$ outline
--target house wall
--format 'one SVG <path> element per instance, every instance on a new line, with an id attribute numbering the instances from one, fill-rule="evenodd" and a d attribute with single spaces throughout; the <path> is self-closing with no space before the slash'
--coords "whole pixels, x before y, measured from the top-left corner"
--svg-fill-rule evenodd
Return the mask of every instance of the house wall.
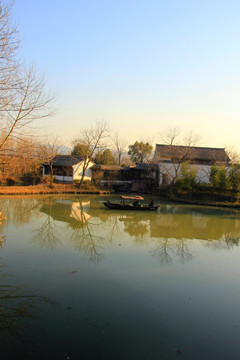
<path id="1" fill-rule="evenodd" d="M 169 184 L 175 175 L 174 165 L 171 163 L 163 163 L 165 164 L 160 164 L 158 165 L 159 169 L 159 175 L 158 184 L 160 185 L 164 183 L 164 176 L 167 176 L 169 180 Z M 196 181 L 200 183 L 208 183 L 210 182 L 209 178 L 212 165 L 190 165 L 190 167 L 197 167 Z M 180 173 L 180 168 L 179 171 Z"/>
<path id="2" fill-rule="evenodd" d="M 73 180 L 81 180 L 83 172 L 83 162 L 81 162 L 73 166 Z M 91 167 L 95 164 L 92 162 L 90 162 L 88 166 L 88 167 L 85 172 L 84 181 L 91 181 L 92 177 L 92 172 Z"/>

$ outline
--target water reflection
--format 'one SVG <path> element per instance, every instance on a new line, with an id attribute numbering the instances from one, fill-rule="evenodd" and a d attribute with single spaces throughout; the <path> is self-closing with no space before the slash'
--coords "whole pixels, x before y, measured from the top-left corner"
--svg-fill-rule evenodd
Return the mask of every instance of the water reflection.
<path id="1" fill-rule="evenodd" d="M 193 256 L 191 252 L 189 244 L 188 245 L 189 240 L 183 239 L 177 239 L 179 240 L 174 239 L 163 238 L 152 242 L 152 249 L 150 250 L 150 254 L 159 261 L 164 264 L 170 264 L 173 260 L 173 256 L 179 258 L 182 263 L 186 262 L 184 261 L 189 261 Z"/>
<path id="2" fill-rule="evenodd" d="M 235 211 L 220 209 L 201 208 L 201 207 L 194 208 L 181 206 L 168 206 L 162 206 L 161 211 L 161 216 L 156 216 L 151 219 L 150 229 L 151 237 L 159 237 L 181 239 L 185 239 L 217 240 L 228 234 L 233 234 L 234 237 L 238 237 L 240 233 L 240 222 L 238 216 L 239 212 Z"/>
<path id="3" fill-rule="evenodd" d="M 5 243 L 7 238 L 7 236 L 6 235 L 2 235 L 1 237 L 0 235 L 0 248 L 4 247 L 3 246 L 3 243 Z"/>
<path id="4" fill-rule="evenodd" d="M 164 204 L 157 213 L 126 213 L 105 209 L 102 203 L 104 197 L 76 196 L 47 196 L 31 199 L 0 199 L 0 210 L 4 204 L 8 221 L 0 230 L 0 235 L 8 235 L 0 253 L 9 267 L 0 262 L 0 333 L 1 337 L 0 358 L 9 359 L 46 358 L 123 359 L 127 358 L 142 359 L 167 359 L 180 356 L 185 359 L 227 359 L 230 353 L 233 359 L 238 359 L 240 321 L 238 315 L 240 291 L 238 286 L 239 260 L 239 211 Z M 49 299 L 55 300 L 59 306 L 52 306 Z"/>
<path id="5" fill-rule="evenodd" d="M 82 252 L 89 257 L 89 262 L 98 263 L 102 260 L 103 256 L 104 243 L 105 237 L 98 234 L 98 227 L 101 226 L 101 222 L 90 222 L 91 216 L 86 212 L 90 210 L 90 201 L 84 202 L 79 199 L 78 202 L 73 202 L 71 209 L 70 217 L 78 221 L 79 226 L 74 227 L 75 231 L 70 234 L 70 239 L 69 241 L 73 244 L 75 249 Z"/>
<path id="6" fill-rule="evenodd" d="M 72 231 L 69 237 L 69 242 L 73 244 L 76 250 L 80 251 L 89 256 L 89 260 L 93 262 L 99 262 L 103 257 L 105 246 L 113 241 L 115 235 L 124 232 L 135 239 L 133 240 L 139 244 L 144 244 L 151 247 L 150 253 L 161 262 L 166 263 L 170 263 L 172 259 L 171 253 L 179 257 L 183 261 L 190 260 L 192 257 L 188 243 L 186 239 L 214 240 L 208 245 L 214 248 L 230 247 L 230 244 L 238 245 L 240 230 L 240 223 L 236 216 L 236 211 L 220 209 L 220 216 L 216 216 L 216 209 L 204 208 L 191 208 L 184 206 L 163 205 L 160 210 L 160 213 L 148 214 L 139 213 L 125 214 L 121 212 L 114 212 L 96 207 L 96 202 L 92 207 L 90 199 L 82 201 L 81 198 L 75 199 L 59 199 L 55 200 L 50 197 L 42 206 L 40 210 L 48 216 L 41 228 L 36 231 L 36 235 L 39 245 L 52 248 L 60 242 L 55 225 L 54 221 L 62 221 L 68 224 Z M 101 231 L 105 234 L 100 236 Z"/>
<path id="7" fill-rule="evenodd" d="M 182 261 L 187 261 L 192 258 L 191 249 L 192 239 L 205 240 L 205 246 L 215 249 L 229 248 L 239 245 L 240 231 L 240 223 L 238 210 L 208 208 L 193 206 L 162 204 L 158 213 L 150 213 L 124 212 L 105 209 L 99 197 L 67 197 L 63 198 L 51 196 L 37 199 L 17 199 L 11 205 L 11 210 L 7 215 L 16 226 L 29 222 L 32 217 L 38 218 L 33 234 L 33 240 L 38 246 L 47 250 L 52 250 L 64 243 L 68 242 L 76 250 L 86 255 L 91 262 L 97 263 L 102 260 L 107 247 L 112 246 L 115 240 L 124 237 L 125 233 L 138 246 L 145 246 L 150 249 L 150 254 L 163 263 L 171 263 L 174 257 L 178 257 Z M 9 208 L 9 200 L 1 200 L 5 213 Z"/>

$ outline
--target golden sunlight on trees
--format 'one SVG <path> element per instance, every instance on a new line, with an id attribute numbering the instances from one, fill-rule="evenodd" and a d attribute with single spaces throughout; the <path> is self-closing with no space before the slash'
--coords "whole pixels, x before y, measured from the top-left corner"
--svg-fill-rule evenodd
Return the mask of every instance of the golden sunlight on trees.
<path id="1" fill-rule="evenodd" d="M 105 142 L 109 135 L 109 129 L 108 124 L 104 121 L 97 121 L 93 127 L 83 129 L 81 132 L 81 137 L 75 140 L 74 141 L 74 149 L 77 150 L 77 145 L 81 144 L 80 149 L 81 147 L 81 156 L 83 160 L 83 166 L 81 179 L 79 183 L 79 189 L 84 181 L 85 174 L 89 164 L 94 154 L 98 151 L 102 149 L 106 146 Z"/>
<path id="2" fill-rule="evenodd" d="M 105 149 L 105 150 L 97 152 L 97 153 L 93 160 L 96 164 L 113 165 L 114 165 L 114 158 L 112 153 L 110 149 Z"/>
<path id="3" fill-rule="evenodd" d="M 34 120 L 49 116 L 53 114 L 52 106 L 56 96 L 45 90 L 45 76 L 38 74 L 34 65 L 28 66 L 23 66 L 23 61 L 18 58 L 18 50 L 20 43 L 18 36 L 18 32 L 12 21 L 11 6 L 7 2 L 0 0 L 0 127 L 2 135 L 0 141 L 0 152 L 2 155 L 8 146 L 10 139 L 16 140 L 20 140 L 25 136 L 29 136 L 33 134 L 33 130 L 30 126 Z"/>
<path id="4" fill-rule="evenodd" d="M 135 163 L 141 163 L 149 161 L 150 157 L 152 153 L 153 147 L 148 142 L 146 143 L 136 141 L 133 145 L 129 145 L 129 149 L 128 154 L 130 157 L 131 161 L 132 161 Z"/>
<path id="5" fill-rule="evenodd" d="M 43 162 L 48 166 L 49 170 L 50 188 L 54 187 L 53 186 L 54 176 L 54 171 L 53 167 L 54 163 L 54 158 L 59 155 L 61 155 L 61 151 L 62 147 L 57 136 L 53 137 L 49 137 L 45 140 L 44 144 L 41 145 L 41 156 L 42 162 Z"/>
<path id="6" fill-rule="evenodd" d="M 39 177 L 39 167 L 41 155 L 39 144 L 37 143 L 35 138 L 29 138 L 27 137 L 21 138 L 21 140 L 11 137 L 8 141 L 4 151 L 1 152 L 0 161 L 0 184 L 5 185 L 14 185 L 17 179 L 21 184 L 21 181 L 31 184 L 35 183 L 40 180 Z"/>

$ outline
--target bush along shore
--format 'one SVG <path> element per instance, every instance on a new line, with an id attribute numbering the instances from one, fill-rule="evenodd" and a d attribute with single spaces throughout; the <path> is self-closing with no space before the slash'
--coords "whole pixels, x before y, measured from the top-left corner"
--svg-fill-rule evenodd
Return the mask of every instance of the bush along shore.
<path id="1" fill-rule="evenodd" d="M 223 201 L 211 201 L 206 199 L 204 200 L 190 199 L 178 197 L 173 197 L 169 198 L 170 201 L 180 203 L 192 205 L 210 206 L 219 207 L 224 207 L 239 208 L 240 210 L 240 204 L 239 200 L 233 201 L 235 202 Z"/>
<path id="2" fill-rule="evenodd" d="M 183 187 L 176 183 L 176 184 L 164 187 L 158 190 L 158 195 L 172 202 L 182 203 L 186 204 L 208 206 L 223 207 L 240 208 L 240 202 L 239 195 L 238 191 L 234 191 L 228 190 L 222 191 L 213 187 L 209 184 L 195 184 L 190 187 Z"/>

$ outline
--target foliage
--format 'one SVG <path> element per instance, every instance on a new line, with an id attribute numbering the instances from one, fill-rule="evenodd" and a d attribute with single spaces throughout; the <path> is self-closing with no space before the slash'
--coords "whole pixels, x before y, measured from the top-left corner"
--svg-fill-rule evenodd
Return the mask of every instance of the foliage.
<path id="1" fill-rule="evenodd" d="M 30 172 L 25 173 L 20 179 L 23 183 L 23 185 L 38 185 L 40 183 L 41 179 L 40 175 L 39 173 L 28 171 Z"/>
<path id="2" fill-rule="evenodd" d="M 210 182 L 213 187 L 216 188 L 218 187 L 219 179 L 219 167 L 215 164 L 211 167 L 210 176 Z"/>
<path id="3" fill-rule="evenodd" d="M 103 151 L 99 151 L 96 155 L 94 159 L 94 162 L 98 164 L 110 165 L 114 165 L 114 158 L 112 153 L 110 149 L 106 149 Z"/>
<path id="4" fill-rule="evenodd" d="M 227 171 L 225 167 L 225 166 L 218 167 L 215 163 L 211 168 L 210 175 L 210 182 L 212 186 L 215 191 L 224 192 L 228 189 L 228 182 L 229 184 Z"/>
<path id="5" fill-rule="evenodd" d="M 190 166 L 189 163 L 185 162 L 181 164 L 181 170 L 180 175 L 177 180 L 176 183 L 176 188 L 181 191 L 181 190 L 185 190 L 190 191 L 196 183 L 197 166 Z"/>
<path id="6" fill-rule="evenodd" d="M 142 163 L 148 159 L 152 152 L 153 148 L 148 142 L 146 143 L 136 141 L 133 145 L 129 145 L 129 149 L 128 154 L 129 155 L 131 160 L 136 163 Z"/>
<path id="7" fill-rule="evenodd" d="M 73 148 L 73 150 L 71 154 L 71 155 L 76 156 L 83 157 L 81 158 L 90 157 L 91 153 L 91 149 L 90 146 L 80 143 L 76 143 Z"/>
<path id="8" fill-rule="evenodd" d="M 219 170 L 219 174 L 218 178 L 219 178 L 218 188 L 220 192 L 225 192 L 227 190 L 228 184 L 228 178 L 226 168 L 223 166 L 221 166 Z"/>
<path id="9" fill-rule="evenodd" d="M 229 172 L 229 183 L 232 190 L 233 191 L 237 192 L 239 187 L 240 181 L 240 165 L 236 165 L 232 166 Z"/>

